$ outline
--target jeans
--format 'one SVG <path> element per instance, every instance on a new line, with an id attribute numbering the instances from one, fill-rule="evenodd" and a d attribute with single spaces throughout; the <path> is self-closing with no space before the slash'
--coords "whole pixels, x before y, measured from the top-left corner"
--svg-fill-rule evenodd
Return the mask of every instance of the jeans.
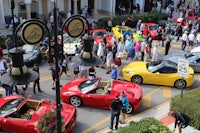
<path id="1" fill-rule="evenodd" d="M 182 40 L 182 50 L 185 50 L 186 45 L 186 41 Z"/>
<path id="2" fill-rule="evenodd" d="M 114 115 L 113 110 L 111 110 L 111 118 L 110 125 L 110 129 L 113 129 L 113 123 L 115 118 L 116 118 L 116 122 L 115 127 L 116 131 L 118 129 L 118 125 L 119 121 L 120 110 L 118 110 L 119 114 L 118 112 L 119 115 Z"/>

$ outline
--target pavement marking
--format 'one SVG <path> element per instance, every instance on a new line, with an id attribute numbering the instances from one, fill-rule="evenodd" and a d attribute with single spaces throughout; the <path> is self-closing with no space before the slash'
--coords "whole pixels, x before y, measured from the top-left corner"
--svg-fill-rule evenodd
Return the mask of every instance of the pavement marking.
<path id="1" fill-rule="evenodd" d="M 171 88 L 169 87 L 163 87 L 163 97 L 165 97 L 170 98 L 171 96 Z"/>
<path id="2" fill-rule="evenodd" d="M 152 103 L 151 99 L 152 95 L 159 91 L 161 88 L 160 86 L 159 88 L 157 88 L 152 91 L 144 96 L 143 97 L 142 106 L 149 107 L 151 107 L 151 101 Z"/>
<path id="3" fill-rule="evenodd" d="M 87 129 L 82 132 L 83 133 L 87 133 L 92 130 L 106 122 L 110 120 L 110 116 L 108 117 L 107 117 L 94 125 Z"/>

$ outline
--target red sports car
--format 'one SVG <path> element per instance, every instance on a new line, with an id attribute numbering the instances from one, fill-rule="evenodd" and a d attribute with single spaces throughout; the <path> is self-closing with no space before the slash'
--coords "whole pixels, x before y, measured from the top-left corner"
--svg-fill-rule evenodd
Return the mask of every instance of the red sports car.
<path id="1" fill-rule="evenodd" d="M 46 112 L 49 111 L 55 111 L 56 105 L 56 103 L 45 100 L 34 100 L 30 99 L 30 95 L 26 97 L 16 96 L 9 96 L 1 98 L 0 99 L 0 130 L 5 131 L 9 131 L 21 133 L 42 133 L 36 128 L 36 124 L 41 116 Z M 65 129 L 64 133 L 68 133 L 71 132 L 76 122 L 77 115 L 76 108 L 70 105 L 66 104 L 62 104 L 61 116 L 62 115 L 63 116 Z"/>
<path id="2" fill-rule="evenodd" d="M 99 42 L 103 40 L 104 36 L 106 36 L 106 41 L 107 41 L 109 46 L 112 46 L 111 42 L 112 38 L 112 36 L 104 29 L 92 29 L 94 30 L 90 30 L 90 34 L 94 37 L 94 42 L 95 40 L 97 44 L 101 43 Z"/>
<path id="3" fill-rule="evenodd" d="M 82 104 L 88 106 L 99 108 L 109 109 L 111 102 L 115 97 L 116 95 L 120 95 L 120 91 L 125 91 L 127 97 L 130 103 L 127 110 L 127 113 L 137 112 L 139 109 L 142 103 L 142 97 L 143 93 L 141 87 L 138 85 L 134 83 L 129 82 L 125 82 L 117 80 L 114 81 L 112 87 L 111 86 L 109 81 L 101 81 L 100 77 L 93 80 L 90 80 L 86 78 L 80 78 L 67 83 L 62 87 L 61 92 L 61 99 L 65 102 L 69 103 L 74 106 L 81 106 Z"/>
<path id="4" fill-rule="evenodd" d="M 143 30 L 143 35 L 147 36 L 147 35 L 151 34 L 149 35 L 153 38 L 151 39 L 157 39 L 158 35 L 158 32 L 157 31 L 159 27 L 156 23 L 152 23 L 148 22 L 150 23 L 144 23 L 145 25 L 144 32 Z"/>

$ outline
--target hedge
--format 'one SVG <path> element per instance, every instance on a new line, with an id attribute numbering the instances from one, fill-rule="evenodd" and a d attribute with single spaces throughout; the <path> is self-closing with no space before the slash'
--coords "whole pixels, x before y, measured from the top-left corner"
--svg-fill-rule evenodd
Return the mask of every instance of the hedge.
<path id="1" fill-rule="evenodd" d="M 128 17 L 130 17 L 132 21 L 133 25 L 133 27 L 135 27 L 138 20 L 142 20 L 144 22 L 157 22 L 159 20 L 167 20 L 168 16 L 166 13 L 161 13 L 154 12 L 150 13 L 135 15 L 127 15 L 117 16 L 113 17 L 112 23 L 113 21 L 113 26 L 119 25 L 124 21 L 126 21 Z M 97 27 L 100 28 L 106 28 L 107 24 L 107 21 L 111 18 L 109 17 L 103 17 L 105 18 L 100 18 L 97 23 Z"/>
<path id="2" fill-rule="evenodd" d="M 183 97 L 179 96 L 176 96 L 171 99 L 170 107 L 170 111 L 172 111 L 172 110 L 176 112 L 182 112 L 190 116 L 192 120 L 190 125 L 195 128 L 199 130 L 200 130 L 200 88 L 190 91 L 189 92 L 184 94 Z"/>
<path id="3" fill-rule="evenodd" d="M 141 121 L 136 122 L 134 121 L 130 122 L 130 124 L 129 125 L 125 127 L 121 127 L 116 131 L 114 132 L 119 133 L 172 133 L 169 128 L 164 125 L 159 121 L 156 119 L 152 117 L 150 118 L 146 118 L 139 120 Z M 112 133 L 112 131 L 108 132 L 111 133 Z"/>

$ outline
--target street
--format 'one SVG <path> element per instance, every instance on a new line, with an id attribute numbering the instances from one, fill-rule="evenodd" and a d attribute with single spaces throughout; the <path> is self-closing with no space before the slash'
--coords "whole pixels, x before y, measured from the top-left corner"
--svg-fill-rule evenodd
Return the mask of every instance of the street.
<path id="1" fill-rule="evenodd" d="M 75 127 L 73 131 L 73 133 L 92 133 L 97 131 L 108 126 L 109 124 L 110 116 L 110 112 L 109 110 L 99 109 L 88 107 L 83 106 L 77 108 L 78 113 L 77 122 Z M 162 103 L 168 100 L 173 96 L 181 94 L 181 90 L 171 87 L 164 86 L 148 85 L 141 85 L 141 86 L 143 90 L 143 104 L 138 113 L 142 112 L 146 110 Z M 53 101 L 55 101 L 56 97 L 56 93 L 55 90 L 52 90 L 52 83 L 51 72 L 48 65 L 46 61 L 42 60 L 44 61 L 40 64 L 40 79 L 41 89 L 45 92 L 39 93 L 36 88 L 36 94 L 33 94 L 32 85 L 31 83 L 29 87 L 27 90 L 26 95 L 32 95 L 33 100 L 34 99 L 47 99 Z M 177 43 L 172 43 L 172 46 L 169 51 L 169 54 L 176 53 L 183 53 L 183 52 L 180 48 L 181 46 L 180 41 Z M 106 69 L 99 68 L 95 68 L 98 76 L 102 78 L 102 80 L 106 80 L 110 78 L 110 74 L 106 74 Z M 73 75 L 72 74 L 68 77 L 64 74 L 63 74 L 60 80 L 60 84 L 63 85 L 73 79 Z M 195 80 L 194 84 L 189 88 L 183 90 L 188 91 L 195 88 L 199 86 L 199 74 L 195 74 Z M 164 47 L 159 46 L 159 55 L 160 59 L 162 59 L 164 52 Z M 129 61 L 124 60 L 123 59 L 122 64 L 123 66 L 129 63 L 127 62 Z M 133 116 L 134 114 L 130 115 Z"/>

